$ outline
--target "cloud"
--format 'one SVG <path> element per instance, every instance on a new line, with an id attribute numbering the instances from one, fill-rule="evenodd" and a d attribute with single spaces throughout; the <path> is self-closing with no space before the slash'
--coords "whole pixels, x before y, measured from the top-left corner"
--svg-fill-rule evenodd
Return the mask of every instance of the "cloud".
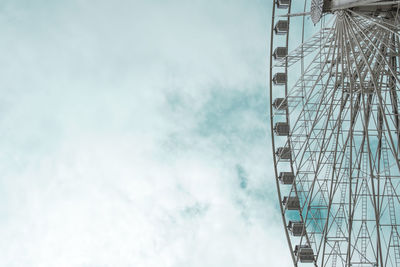
<path id="1" fill-rule="evenodd" d="M 4 40 L 0 45 L 1 94 L 0 127 L 1 131 L 0 226 L 0 265 L 7 266 L 276 266 L 290 264 L 276 203 L 266 120 L 267 100 L 265 85 L 267 20 L 268 8 L 260 1 L 190 1 L 120 1 L 40 1 L 33 4 L 9 1 L 2 4 L 0 15 Z"/>

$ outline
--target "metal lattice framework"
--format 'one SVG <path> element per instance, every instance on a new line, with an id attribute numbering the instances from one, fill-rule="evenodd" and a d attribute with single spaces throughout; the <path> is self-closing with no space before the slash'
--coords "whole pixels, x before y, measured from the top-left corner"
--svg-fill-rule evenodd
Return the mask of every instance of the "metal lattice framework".
<path id="1" fill-rule="evenodd" d="M 400 72 L 400 1 L 355 0 L 295 1 L 283 0 L 273 0 L 270 57 L 270 94 L 272 143 L 279 202 L 285 231 L 294 265 L 313 264 L 317 266 L 400 266 L 400 120 L 399 116 Z M 324 15 L 308 12 L 311 5 Z"/>

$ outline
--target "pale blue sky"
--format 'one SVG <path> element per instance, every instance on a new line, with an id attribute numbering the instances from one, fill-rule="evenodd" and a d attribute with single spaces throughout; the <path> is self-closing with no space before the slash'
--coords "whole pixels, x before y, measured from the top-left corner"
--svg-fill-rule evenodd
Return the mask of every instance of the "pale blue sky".
<path id="1" fill-rule="evenodd" d="M 137 1 L 133 0 L 9 1 L 0 2 L 0 159 L 0 266 L 52 266 L 229 267 L 285 266 L 290 264 L 275 193 L 267 113 L 267 53 L 270 24 L 270 1 L 253 0 L 217 1 L 206 0 L 178 1 L 169 0 Z"/>

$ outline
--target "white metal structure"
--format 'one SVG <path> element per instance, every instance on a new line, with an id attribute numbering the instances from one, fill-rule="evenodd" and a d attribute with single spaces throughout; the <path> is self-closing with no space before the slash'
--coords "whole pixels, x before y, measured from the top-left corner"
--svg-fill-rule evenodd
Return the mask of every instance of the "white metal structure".
<path id="1" fill-rule="evenodd" d="M 399 160 L 400 140 L 399 96 L 400 92 L 400 1 L 378 0 L 273 0 L 270 55 L 270 105 L 272 146 L 277 188 L 283 223 L 294 265 L 337 266 L 400 266 L 400 164 Z"/>

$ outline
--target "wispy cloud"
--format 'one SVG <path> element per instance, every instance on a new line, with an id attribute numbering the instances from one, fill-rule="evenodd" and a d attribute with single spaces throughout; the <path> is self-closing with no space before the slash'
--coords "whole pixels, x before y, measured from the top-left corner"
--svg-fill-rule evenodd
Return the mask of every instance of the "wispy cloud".
<path id="1" fill-rule="evenodd" d="M 219 266 L 283 266 L 289 263 L 275 195 L 266 114 L 268 101 L 265 87 L 266 55 L 269 8 L 263 1 L 112 1 L 75 1 L 3 2 L 0 11 L 2 41 L 0 45 L 1 94 L 0 99 L 0 178 L 0 266 L 7 266 Z"/>

